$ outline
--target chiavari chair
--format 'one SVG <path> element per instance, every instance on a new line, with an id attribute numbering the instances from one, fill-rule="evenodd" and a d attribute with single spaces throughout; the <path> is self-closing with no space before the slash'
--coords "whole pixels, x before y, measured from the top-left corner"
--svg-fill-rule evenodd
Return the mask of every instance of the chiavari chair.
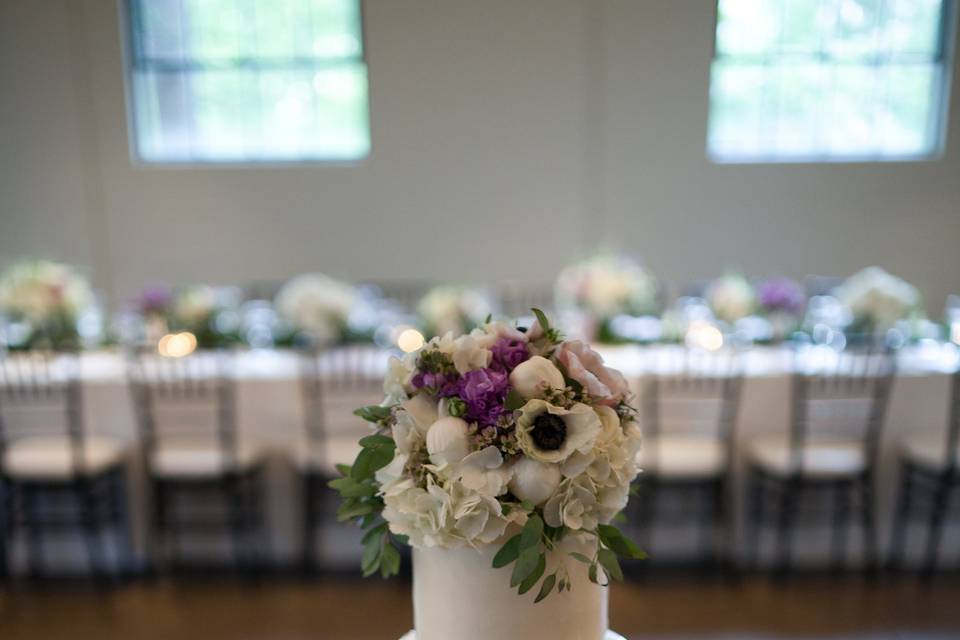
<path id="1" fill-rule="evenodd" d="M 36 578 L 44 573 L 45 543 L 48 532 L 77 529 L 82 533 L 91 572 L 96 578 L 105 577 L 110 569 L 106 539 L 107 525 L 116 533 L 113 568 L 116 575 L 126 573 L 131 564 L 125 483 L 126 446 L 118 438 L 88 432 L 84 421 L 83 396 L 79 375 L 79 360 L 76 355 L 33 352 L 10 355 L 0 360 L 0 574 L 6 571 L 9 543 L 15 533 L 25 530 L 29 573 Z"/>
<path id="2" fill-rule="evenodd" d="M 876 567 L 876 527 L 874 511 L 874 478 L 880 437 L 894 374 L 894 359 L 887 349 L 860 348 L 837 352 L 827 347 L 816 347 L 795 353 L 791 387 L 791 424 L 786 438 L 773 436 L 756 438 L 748 445 L 748 530 L 747 547 L 755 566 L 759 559 L 762 528 L 766 526 L 770 511 L 774 511 L 775 547 L 775 571 L 778 576 L 784 576 L 792 567 L 792 540 L 802 496 L 816 493 L 832 497 L 833 569 L 839 571 L 846 563 L 850 516 L 859 512 L 863 534 L 863 568 L 869 571 Z"/>
<path id="3" fill-rule="evenodd" d="M 172 558 L 178 567 L 182 556 L 179 542 L 184 534 L 228 530 L 235 568 L 249 572 L 262 568 L 265 561 L 266 525 L 262 495 L 265 458 L 260 448 L 240 436 L 236 416 L 236 391 L 233 372 L 234 353 L 215 351 L 198 352 L 184 357 L 167 357 L 146 351 L 132 355 L 129 372 L 135 408 L 139 424 L 145 468 L 148 476 L 151 505 L 148 531 L 150 554 L 155 568 L 165 568 Z"/>

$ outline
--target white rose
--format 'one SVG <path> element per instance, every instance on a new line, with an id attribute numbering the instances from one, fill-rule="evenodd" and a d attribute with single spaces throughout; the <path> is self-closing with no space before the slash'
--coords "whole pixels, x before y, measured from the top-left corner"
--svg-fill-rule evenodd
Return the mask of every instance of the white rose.
<path id="1" fill-rule="evenodd" d="M 539 356 L 533 356 L 516 367 L 510 374 L 510 382 L 512 386 L 523 398 L 528 399 L 541 397 L 546 389 L 564 389 L 566 385 L 562 373 L 549 359 Z"/>
<path id="2" fill-rule="evenodd" d="M 427 450 L 430 455 L 430 459 L 433 464 L 439 466 L 458 463 L 466 457 L 469 451 L 468 430 L 468 425 L 463 419 L 452 417 L 445 417 L 438 420 L 430 427 L 426 438 Z"/>
<path id="3" fill-rule="evenodd" d="M 455 367 L 460 374 L 464 374 L 470 371 L 484 368 L 488 366 L 492 357 L 492 352 L 485 348 L 481 342 L 475 337 L 471 335 L 459 336 L 454 342 L 452 359 Z"/>
<path id="4" fill-rule="evenodd" d="M 567 409 L 553 405 L 543 400 L 534 399 L 527 402 L 521 409 L 521 413 L 516 422 L 516 437 L 521 450 L 528 456 L 534 459 L 550 463 L 561 463 L 576 451 L 589 452 L 601 428 L 598 416 L 589 405 L 578 403 Z"/>
<path id="5" fill-rule="evenodd" d="M 513 465 L 513 478 L 509 486 L 511 492 L 519 499 L 529 501 L 536 506 L 541 505 L 552 496 L 559 486 L 561 479 L 560 469 L 554 464 L 548 464 L 529 458 L 522 458 Z"/>

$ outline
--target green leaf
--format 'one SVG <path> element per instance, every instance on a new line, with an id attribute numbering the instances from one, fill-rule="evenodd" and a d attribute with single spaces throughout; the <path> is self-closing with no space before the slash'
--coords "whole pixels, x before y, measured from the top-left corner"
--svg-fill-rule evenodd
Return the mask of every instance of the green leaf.
<path id="1" fill-rule="evenodd" d="M 502 546 L 494 557 L 492 564 L 493 568 L 501 568 L 513 562 L 518 558 L 520 551 L 521 533 L 513 536 Z"/>
<path id="2" fill-rule="evenodd" d="M 508 411 L 513 411 L 521 409 L 526 403 L 526 401 L 520 393 L 516 389 L 512 388 L 508 391 L 504 404 L 505 409 Z"/>
<path id="3" fill-rule="evenodd" d="M 328 486 L 337 491 L 343 498 L 372 497 L 377 492 L 377 487 L 370 483 L 359 483 L 351 478 L 339 478 L 329 482 Z"/>
<path id="4" fill-rule="evenodd" d="M 490 323 L 492 320 L 492 314 L 488 313 L 488 314 L 485 319 L 483 324 L 485 325 L 490 324 Z"/>
<path id="5" fill-rule="evenodd" d="M 395 449 L 395 445 L 391 447 L 385 446 L 379 446 L 375 448 L 365 448 L 359 453 L 351 470 L 351 478 L 357 481 L 361 481 L 365 479 L 372 478 L 376 471 L 386 466 L 393 460 Z"/>
<path id="6" fill-rule="evenodd" d="M 532 308 L 531 310 L 537 319 L 538 322 L 543 330 L 545 334 L 550 331 L 550 324 L 549 320 L 546 315 L 543 311 L 537 308 Z"/>
<path id="7" fill-rule="evenodd" d="M 381 540 L 376 539 L 364 544 L 361 562 L 361 567 L 364 577 L 371 575 L 376 572 L 379 567 L 383 545 Z"/>
<path id="8" fill-rule="evenodd" d="M 608 576 L 618 581 L 623 581 L 623 574 L 616 555 L 614 552 L 608 549 L 600 549 L 598 552 L 598 560 L 605 570 Z"/>
<path id="9" fill-rule="evenodd" d="M 576 552 L 571 552 L 569 555 L 576 560 L 588 565 L 593 563 L 593 560 L 583 554 Z"/>
<path id="10" fill-rule="evenodd" d="M 646 558 L 646 554 L 634 543 L 628 539 L 613 525 L 600 524 L 598 528 L 598 533 L 604 545 L 621 556 L 633 559 L 642 559 Z"/>
<path id="11" fill-rule="evenodd" d="M 554 573 L 549 575 L 545 578 L 535 599 L 535 603 L 538 603 L 548 596 L 555 586 L 557 579 L 556 573 Z"/>
<path id="12" fill-rule="evenodd" d="M 510 586 L 513 587 L 517 586 L 527 578 L 537 567 L 541 554 L 538 548 L 534 547 L 523 550 L 518 557 L 511 576 Z"/>
<path id="13" fill-rule="evenodd" d="M 395 448 L 396 444 L 394 440 L 388 436 L 376 434 L 364 437 L 359 440 L 360 446 L 364 448 L 393 447 Z"/>
<path id="14" fill-rule="evenodd" d="M 368 542 L 385 533 L 388 527 L 388 522 L 382 522 L 382 523 L 372 528 L 366 532 L 362 539 L 362 544 L 366 545 Z"/>
<path id="15" fill-rule="evenodd" d="M 380 565 L 382 578 L 386 578 L 399 573 L 401 558 L 399 550 L 391 544 L 386 544 L 383 548 Z"/>
<path id="16" fill-rule="evenodd" d="M 538 557 L 537 563 L 534 569 L 519 585 L 518 593 L 522 595 L 529 591 L 540 579 L 543 575 L 546 567 L 546 557 L 544 553 L 540 553 Z"/>
<path id="17" fill-rule="evenodd" d="M 350 476 L 351 467 L 350 465 L 342 464 L 336 464 L 335 467 L 340 474 L 344 476 Z"/>
<path id="18" fill-rule="evenodd" d="M 389 418 L 391 412 L 391 408 L 378 405 L 370 405 L 356 409 L 353 414 L 369 422 L 377 423 Z"/>
<path id="19" fill-rule="evenodd" d="M 337 512 L 337 519 L 341 522 L 347 521 L 357 517 L 366 515 L 372 513 L 377 510 L 377 504 L 369 502 L 357 502 L 353 499 L 343 502 Z"/>
<path id="20" fill-rule="evenodd" d="M 599 584 L 598 577 L 598 565 L 593 563 L 589 566 L 588 574 L 588 578 L 592 583 Z"/>
<path id="21" fill-rule="evenodd" d="M 528 519 L 521 533 L 521 539 L 519 543 L 519 547 L 521 551 L 537 546 L 541 539 L 543 532 L 544 524 L 542 518 L 536 514 L 532 514 Z"/>

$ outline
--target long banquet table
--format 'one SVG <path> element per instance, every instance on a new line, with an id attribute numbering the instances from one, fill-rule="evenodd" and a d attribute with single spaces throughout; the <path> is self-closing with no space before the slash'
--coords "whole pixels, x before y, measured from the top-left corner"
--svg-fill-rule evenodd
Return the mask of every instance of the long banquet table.
<path id="1" fill-rule="evenodd" d="M 278 350 L 255 350 L 238 353 L 235 366 L 238 426 L 241 437 L 268 450 L 267 503 L 272 557 L 280 564 L 293 562 L 299 550 L 300 491 L 293 462 L 304 445 L 304 420 L 299 379 L 301 368 L 296 353 Z M 960 352 L 955 345 L 929 345 L 904 349 L 898 356 L 898 371 L 883 431 L 878 484 L 878 520 L 882 543 L 888 540 L 897 480 L 897 442 L 919 431 L 945 432 L 950 374 L 959 364 Z M 736 433 L 735 476 L 738 496 L 742 496 L 743 450 L 748 440 L 761 434 L 787 433 L 789 417 L 789 371 L 791 359 L 787 350 L 773 347 L 757 347 L 744 354 L 745 379 Z M 86 426 L 89 431 L 119 437 L 133 445 L 137 442 L 137 428 L 122 355 L 105 351 L 84 353 L 81 360 Z M 639 390 L 650 362 L 679 347 L 626 347 L 599 347 L 609 364 L 622 370 Z M 352 531 L 341 527 L 326 537 L 323 550 L 331 564 L 350 564 L 358 557 L 359 542 Z M 131 456 L 130 490 L 135 548 L 143 549 L 144 521 L 144 483 L 135 456 Z M 821 559 L 830 546 L 817 535 L 797 537 L 805 542 L 798 546 L 800 561 Z M 654 553 L 666 557 L 683 553 L 682 535 L 659 536 Z M 367 425 L 349 415 L 345 407 L 336 419 L 361 436 Z M 69 545 L 59 562 L 71 564 L 78 560 L 80 546 Z M 738 509 L 738 540 L 742 540 L 742 507 Z M 660 545 L 662 539 L 677 543 Z M 368 402 L 379 402 L 375 395 Z"/>

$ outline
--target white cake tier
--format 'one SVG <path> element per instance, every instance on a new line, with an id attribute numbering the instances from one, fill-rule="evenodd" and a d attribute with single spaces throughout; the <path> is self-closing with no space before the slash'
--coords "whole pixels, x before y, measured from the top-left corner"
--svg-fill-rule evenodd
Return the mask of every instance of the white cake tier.
<path id="1" fill-rule="evenodd" d="M 534 604 L 539 585 L 522 596 L 509 586 L 512 565 L 501 569 L 492 569 L 492 559 L 499 547 L 491 546 L 480 549 L 414 549 L 413 557 L 415 635 L 410 637 L 420 640 L 603 640 L 609 639 L 607 609 L 607 589 L 590 583 L 586 565 L 567 556 L 568 551 L 577 550 L 592 556 L 590 547 L 578 547 L 572 539 L 564 540 L 563 550 L 548 555 L 546 576 L 554 571 L 562 560 L 569 571 L 572 589 L 563 593 L 553 592 L 542 602 Z"/>

